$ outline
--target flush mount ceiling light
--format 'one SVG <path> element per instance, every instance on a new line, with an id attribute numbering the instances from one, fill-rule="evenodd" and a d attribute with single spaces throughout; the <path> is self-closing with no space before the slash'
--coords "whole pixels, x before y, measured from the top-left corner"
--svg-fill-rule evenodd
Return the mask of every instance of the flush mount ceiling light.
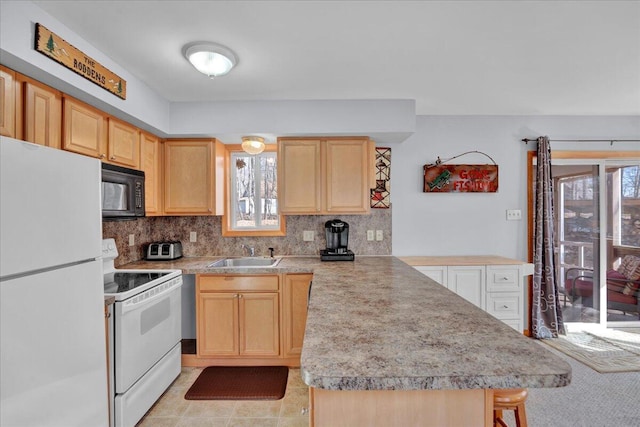
<path id="1" fill-rule="evenodd" d="M 243 150 L 249 154 L 254 155 L 259 154 L 264 151 L 265 147 L 264 138 L 255 136 L 247 136 L 242 138 L 242 143 L 241 145 Z"/>
<path id="2" fill-rule="evenodd" d="M 183 53 L 187 60 L 200 72 L 212 78 L 222 76 L 228 73 L 237 63 L 237 57 L 231 50 L 224 46 L 215 43 L 205 42 L 196 42 L 184 46 Z"/>

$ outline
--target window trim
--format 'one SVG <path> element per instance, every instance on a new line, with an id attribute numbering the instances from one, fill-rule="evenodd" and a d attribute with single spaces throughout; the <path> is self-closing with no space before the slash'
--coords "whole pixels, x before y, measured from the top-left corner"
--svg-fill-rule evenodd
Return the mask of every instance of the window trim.
<path id="1" fill-rule="evenodd" d="M 244 231 L 232 229 L 230 224 L 232 216 L 231 211 L 231 175 L 230 177 L 231 155 L 234 152 L 243 152 L 240 144 L 225 144 L 224 179 L 225 183 L 224 206 L 224 213 L 222 217 L 221 231 L 222 237 L 245 237 L 249 236 L 260 237 L 286 236 L 286 216 L 279 214 L 279 219 L 280 227 L 277 229 L 263 230 L 250 230 Z M 268 144 L 265 149 L 266 152 L 277 152 L 277 146 L 274 144 Z"/>

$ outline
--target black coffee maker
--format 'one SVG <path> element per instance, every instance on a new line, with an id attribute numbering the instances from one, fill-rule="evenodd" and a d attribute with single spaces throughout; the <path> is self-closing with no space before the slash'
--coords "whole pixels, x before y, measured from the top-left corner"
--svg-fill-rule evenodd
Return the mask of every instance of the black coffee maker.
<path id="1" fill-rule="evenodd" d="M 348 249 L 348 245 L 349 225 L 345 222 L 339 219 L 333 219 L 325 223 L 326 249 L 320 251 L 321 257 L 321 261 L 353 261 L 355 257 L 354 253 Z"/>

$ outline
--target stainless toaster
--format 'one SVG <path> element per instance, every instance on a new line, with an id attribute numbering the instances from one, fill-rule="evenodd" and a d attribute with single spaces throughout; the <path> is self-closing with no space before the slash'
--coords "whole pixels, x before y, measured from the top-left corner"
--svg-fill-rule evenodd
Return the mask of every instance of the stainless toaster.
<path id="1" fill-rule="evenodd" d="M 176 259 L 182 257 L 182 244 L 178 241 L 173 242 L 157 242 L 149 244 L 147 250 L 146 259 L 151 260 L 171 260 Z"/>

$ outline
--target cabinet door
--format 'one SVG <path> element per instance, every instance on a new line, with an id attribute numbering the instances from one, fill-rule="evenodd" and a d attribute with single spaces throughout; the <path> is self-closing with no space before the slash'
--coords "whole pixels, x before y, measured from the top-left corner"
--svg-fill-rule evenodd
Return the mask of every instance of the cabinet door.
<path id="1" fill-rule="evenodd" d="M 286 274 L 284 280 L 283 298 L 284 322 L 283 332 L 284 348 L 284 357 L 300 356 L 302 347 L 306 324 L 307 312 L 307 302 L 309 289 L 313 275 L 311 274 Z"/>
<path id="2" fill-rule="evenodd" d="M 212 205 L 213 197 L 211 193 L 212 167 L 212 149 L 210 141 L 166 141 L 165 146 L 165 189 L 164 196 L 166 213 L 181 214 L 191 213 L 208 214 L 212 212 Z"/>
<path id="3" fill-rule="evenodd" d="M 15 86 L 15 72 L 0 65 L 0 135 L 16 138 L 15 129 L 15 105 L 16 101 Z"/>
<path id="4" fill-rule="evenodd" d="M 321 213 L 321 152 L 319 140 L 287 140 L 278 142 L 278 197 L 279 209 L 282 214 L 316 214 Z"/>
<path id="5" fill-rule="evenodd" d="M 224 193 L 223 182 L 219 172 L 223 172 L 224 146 L 215 140 L 166 140 L 164 150 L 165 173 L 164 182 L 164 210 L 166 214 L 181 215 L 222 215 L 224 207 L 223 203 L 215 203 L 216 197 L 221 198 Z"/>
<path id="6" fill-rule="evenodd" d="M 21 114 L 23 122 L 23 139 L 27 141 L 41 145 L 61 149 L 62 129 L 62 98 L 60 92 L 28 78 L 21 76 L 19 78 L 21 85 L 21 91 L 23 95 L 23 110 Z"/>
<path id="7" fill-rule="evenodd" d="M 468 301 L 485 310 L 485 266 L 448 266 L 448 288 Z"/>
<path id="8" fill-rule="evenodd" d="M 108 162 L 122 166 L 137 169 L 140 167 L 140 133 L 137 128 L 119 120 L 110 117 L 108 120 Z"/>
<path id="9" fill-rule="evenodd" d="M 277 356 L 280 354 L 279 347 L 279 312 L 278 293 L 244 293 L 239 295 L 240 355 L 251 356 Z"/>
<path id="10" fill-rule="evenodd" d="M 413 268 L 415 268 L 423 274 L 446 287 L 448 282 L 447 271 L 447 266 L 417 266 Z"/>
<path id="11" fill-rule="evenodd" d="M 224 355 L 233 356 L 239 354 L 238 330 L 238 293 L 208 293 L 198 292 L 197 297 L 197 353 L 198 357 L 209 356 L 219 356 Z"/>
<path id="12" fill-rule="evenodd" d="M 368 138 L 359 140 L 327 140 L 325 150 L 326 164 L 324 203 L 326 212 L 330 214 L 334 213 L 349 214 L 369 213 L 370 199 L 371 170 L 370 165 L 370 147 Z"/>
<path id="13" fill-rule="evenodd" d="M 105 116 L 98 110 L 72 98 L 63 96 L 63 149 L 85 155 L 102 159 L 106 159 L 107 153 L 107 132 Z"/>
<path id="14" fill-rule="evenodd" d="M 140 137 L 140 169 L 145 172 L 145 211 L 147 216 L 154 216 L 162 214 L 162 197 L 163 193 L 162 168 L 162 144 L 158 138 L 143 131 Z"/>

